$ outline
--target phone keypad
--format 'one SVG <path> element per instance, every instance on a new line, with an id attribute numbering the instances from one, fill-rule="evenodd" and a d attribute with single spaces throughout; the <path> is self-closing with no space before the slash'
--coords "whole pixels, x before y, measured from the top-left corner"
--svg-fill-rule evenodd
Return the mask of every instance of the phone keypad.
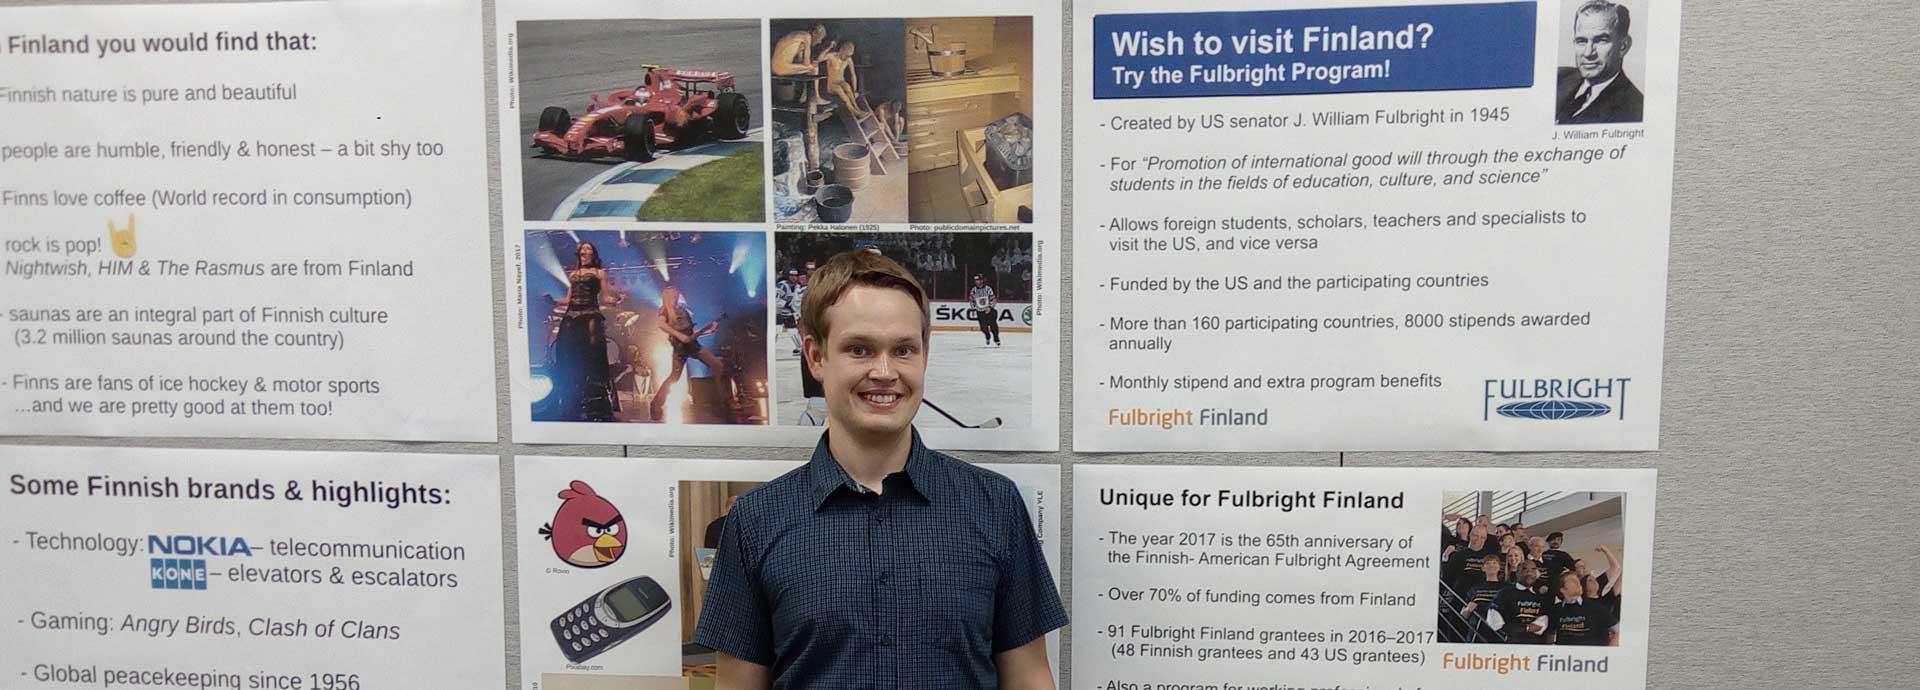
<path id="1" fill-rule="evenodd" d="M 595 634 L 591 617 L 591 603 L 584 603 L 568 611 L 555 620 L 555 628 L 564 646 L 575 652 L 586 651 L 594 643 L 606 638 L 605 634 Z"/>
<path id="2" fill-rule="evenodd" d="M 597 655 L 609 644 L 618 644 L 615 640 L 620 637 L 619 631 L 609 627 L 602 619 L 602 610 L 592 599 L 562 613 L 553 619 L 550 626 L 560 649 L 572 661 L 577 661 Z"/>

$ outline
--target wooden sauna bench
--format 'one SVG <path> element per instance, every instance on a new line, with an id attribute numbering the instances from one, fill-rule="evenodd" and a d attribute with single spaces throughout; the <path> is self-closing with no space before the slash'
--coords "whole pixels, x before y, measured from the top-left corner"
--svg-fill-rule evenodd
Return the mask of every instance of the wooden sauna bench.
<path id="1" fill-rule="evenodd" d="M 969 63 L 970 71 L 960 76 L 936 77 L 925 71 L 909 72 L 908 80 L 907 138 L 910 146 L 909 172 L 919 172 L 960 164 L 956 136 L 960 131 L 982 127 L 995 120 L 1016 112 L 1027 112 L 1026 106 L 1021 101 L 1025 65 L 1008 61 L 995 65 Z"/>

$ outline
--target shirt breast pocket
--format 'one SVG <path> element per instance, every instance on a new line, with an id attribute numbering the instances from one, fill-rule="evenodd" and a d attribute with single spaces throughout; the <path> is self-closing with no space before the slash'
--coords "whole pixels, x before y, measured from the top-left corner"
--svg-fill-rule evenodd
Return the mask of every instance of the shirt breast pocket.
<path id="1" fill-rule="evenodd" d="M 991 635 L 998 583 L 998 567 L 990 556 L 982 555 L 965 557 L 929 557 L 921 562 L 920 588 L 926 606 L 922 640 L 929 645 L 951 651 L 984 657 L 991 654 Z"/>

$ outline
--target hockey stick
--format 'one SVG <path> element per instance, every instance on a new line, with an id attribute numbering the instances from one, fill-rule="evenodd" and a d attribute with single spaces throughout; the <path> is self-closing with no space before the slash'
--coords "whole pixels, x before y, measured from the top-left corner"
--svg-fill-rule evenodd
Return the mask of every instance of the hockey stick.
<path id="1" fill-rule="evenodd" d="M 923 403 L 954 423 L 959 427 L 971 429 L 991 429 L 1000 427 L 1002 423 L 1001 417 L 995 416 L 976 425 L 966 424 L 930 401 L 923 399 Z"/>

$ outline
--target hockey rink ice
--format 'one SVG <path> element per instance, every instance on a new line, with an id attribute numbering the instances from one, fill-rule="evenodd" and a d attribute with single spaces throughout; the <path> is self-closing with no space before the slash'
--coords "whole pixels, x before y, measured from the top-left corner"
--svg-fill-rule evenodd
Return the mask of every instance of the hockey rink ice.
<path id="1" fill-rule="evenodd" d="M 978 424 L 997 415 L 1002 421 L 1002 428 L 1028 428 L 1032 411 L 1032 333 L 1002 331 L 1000 348 L 982 347 L 986 339 L 977 331 L 937 331 L 932 334 L 931 362 L 922 396 L 967 424 Z M 777 404 L 774 423 L 778 425 L 818 425 L 802 420 L 806 407 L 802 398 L 799 356 L 792 353 L 791 339 L 783 333 L 774 337 Z M 921 429 L 956 428 L 955 424 L 924 404 L 914 422 Z M 825 400 L 815 400 L 815 417 L 825 420 Z"/>

